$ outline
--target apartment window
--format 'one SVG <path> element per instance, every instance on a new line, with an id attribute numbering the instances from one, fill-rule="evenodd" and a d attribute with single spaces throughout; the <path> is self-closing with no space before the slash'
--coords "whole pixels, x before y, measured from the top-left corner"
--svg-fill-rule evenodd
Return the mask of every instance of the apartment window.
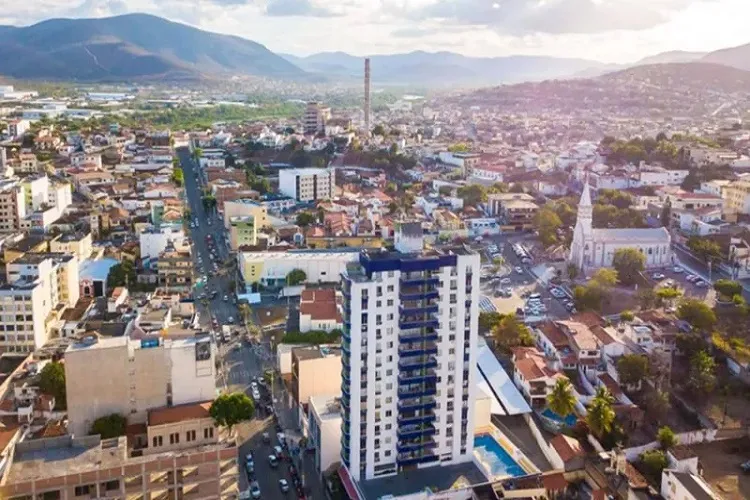
<path id="1" fill-rule="evenodd" d="M 386 424 L 385 426 L 385 430 L 391 430 L 392 428 L 392 424 Z"/>
<path id="2" fill-rule="evenodd" d="M 163 440 L 162 436 L 154 436 L 152 442 L 153 440 L 153 447 L 161 447 L 163 444 Z"/>
<path id="3" fill-rule="evenodd" d="M 376 303 L 376 307 L 380 308 L 381 306 L 382 308 L 382 302 L 381 300 L 377 300 Z"/>
<path id="4" fill-rule="evenodd" d="M 91 489 L 91 485 L 83 485 L 81 486 L 76 486 L 74 490 L 74 495 L 77 496 L 83 496 L 90 495 Z"/>
<path id="5" fill-rule="evenodd" d="M 389 306 L 393 306 L 394 304 L 394 303 L 393 299 L 388 299 L 387 301 L 387 305 Z"/>
<path id="6" fill-rule="evenodd" d="M 385 413 L 386 418 L 387 417 L 391 417 L 392 416 L 392 412 L 391 410 L 387 410 Z"/>
<path id="7" fill-rule="evenodd" d="M 179 433 L 171 433 L 170 436 L 170 445 L 179 444 Z"/>
<path id="8" fill-rule="evenodd" d="M 196 432 L 195 430 L 191 430 L 186 433 L 186 439 L 188 442 L 197 440 L 196 439 Z"/>
<path id="9" fill-rule="evenodd" d="M 208 439 L 213 438 L 214 434 L 214 427 L 204 428 L 204 439 Z"/>
<path id="10" fill-rule="evenodd" d="M 112 480 L 106 482 L 102 485 L 105 490 L 108 491 L 113 491 L 118 490 L 120 489 L 120 485 L 119 480 Z"/>
<path id="11" fill-rule="evenodd" d="M 381 285 L 376 288 L 376 295 L 377 297 L 381 297 L 383 294 Z"/>
<path id="12" fill-rule="evenodd" d="M 388 285 L 387 287 L 387 291 L 390 292 L 394 292 L 395 289 L 393 285 Z"/>

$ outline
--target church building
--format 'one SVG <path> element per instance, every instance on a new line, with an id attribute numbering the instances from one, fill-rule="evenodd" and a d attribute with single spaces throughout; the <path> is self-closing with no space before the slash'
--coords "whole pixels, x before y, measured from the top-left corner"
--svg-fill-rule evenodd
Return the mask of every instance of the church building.
<path id="1" fill-rule="evenodd" d="M 666 228 L 593 229 L 593 210 L 589 185 L 586 181 L 578 207 L 577 220 L 570 252 L 569 262 L 577 266 L 582 271 L 612 266 L 614 255 L 617 250 L 625 248 L 635 248 L 645 255 L 645 268 L 652 268 L 666 267 L 672 264 L 671 243 L 671 237 Z"/>

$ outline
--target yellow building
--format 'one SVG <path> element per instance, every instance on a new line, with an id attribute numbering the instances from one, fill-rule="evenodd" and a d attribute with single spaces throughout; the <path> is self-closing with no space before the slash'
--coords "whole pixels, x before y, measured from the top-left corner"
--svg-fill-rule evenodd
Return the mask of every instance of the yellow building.
<path id="1" fill-rule="evenodd" d="M 725 201 L 725 210 L 729 213 L 735 213 L 750 214 L 750 181 L 737 181 L 723 187 L 722 192 L 722 196 Z"/>
<path id="2" fill-rule="evenodd" d="M 224 224 L 225 228 L 229 229 L 232 218 L 237 217 L 246 217 L 250 216 L 254 217 L 256 228 L 261 229 L 270 226 L 268 218 L 267 208 L 254 201 L 246 199 L 241 200 L 225 201 L 224 206 Z"/>
<path id="3" fill-rule="evenodd" d="M 230 247 L 233 251 L 244 246 L 257 246 L 257 229 L 254 216 L 236 216 L 238 217 L 231 217 L 229 231 L 230 237 Z"/>

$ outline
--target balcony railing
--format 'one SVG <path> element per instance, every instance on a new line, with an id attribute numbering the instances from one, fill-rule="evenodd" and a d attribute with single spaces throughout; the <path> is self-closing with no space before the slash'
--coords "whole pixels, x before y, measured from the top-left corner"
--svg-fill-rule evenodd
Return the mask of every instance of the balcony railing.
<path id="1" fill-rule="evenodd" d="M 421 410 L 425 410 L 435 408 L 437 404 L 433 397 L 421 397 L 423 398 L 403 399 L 397 402 L 397 406 L 399 410 L 408 410 L 412 411 Z"/>
<path id="2" fill-rule="evenodd" d="M 438 350 L 437 344 L 434 342 L 423 342 L 419 341 L 406 344 L 399 345 L 398 352 L 400 356 L 408 356 L 431 355 L 437 354 Z"/>
<path id="3" fill-rule="evenodd" d="M 412 332 L 408 333 L 404 332 L 399 334 L 399 340 L 402 344 L 411 342 L 432 341 L 438 340 L 439 336 L 437 333 L 431 330 L 426 330 L 428 331 L 416 332 L 417 333 Z"/>
<path id="4" fill-rule="evenodd" d="M 423 368 L 432 368 L 437 367 L 437 361 L 435 357 L 431 355 L 427 355 L 423 356 L 407 357 L 399 359 L 398 366 L 400 370 L 405 370 Z"/>
<path id="5" fill-rule="evenodd" d="M 439 456 L 433 453 L 410 453 L 399 453 L 397 456 L 397 463 L 402 466 L 412 465 L 421 463 L 425 463 L 434 462 L 439 460 Z"/>
<path id="6" fill-rule="evenodd" d="M 420 424 L 425 424 L 436 421 L 436 416 L 431 412 L 427 412 L 421 415 L 413 414 L 407 415 L 399 414 L 397 421 L 399 426 L 406 426 Z"/>
<path id="7" fill-rule="evenodd" d="M 432 385 L 420 385 L 416 386 L 406 386 L 398 388 L 398 399 L 410 399 L 422 397 L 427 396 L 432 396 L 436 394 L 437 390 L 436 386 Z"/>
<path id="8" fill-rule="evenodd" d="M 433 369 L 423 369 L 410 372 L 408 371 L 399 373 L 398 380 L 400 385 L 421 383 L 424 382 L 430 382 L 435 383 L 437 380 L 437 372 Z"/>
<path id="9" fill-rule="evenodd" d="M 399 426 L 397 430 L 397 435 L 400 440 L 404 440 L 417 438 L 421 436 L 430 436 L 435 434 L 436 430 L 435 426 L 429 423 L 423 424 L 416 424 Z"/>

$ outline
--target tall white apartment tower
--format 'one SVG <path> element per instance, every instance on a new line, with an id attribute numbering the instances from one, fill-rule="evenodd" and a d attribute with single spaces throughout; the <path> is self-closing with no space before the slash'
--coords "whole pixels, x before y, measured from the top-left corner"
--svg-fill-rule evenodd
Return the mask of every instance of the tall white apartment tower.
<path id="1" fill-rule="evenodd" d="M 424 250 L 421 223 L 404 223 L 397 229 L 394 252 L 363 252 L 358 263 L 351 263 L 343 275 L 344 303 L 344 331 L 342 351 L 342 458 L 354 480 L 367 480 L 415 468 L 453 464 L 471 461 L 473 452 L 475 382 L 474 377 L 477 352 L 480 256 L 462 246 Z"/>

